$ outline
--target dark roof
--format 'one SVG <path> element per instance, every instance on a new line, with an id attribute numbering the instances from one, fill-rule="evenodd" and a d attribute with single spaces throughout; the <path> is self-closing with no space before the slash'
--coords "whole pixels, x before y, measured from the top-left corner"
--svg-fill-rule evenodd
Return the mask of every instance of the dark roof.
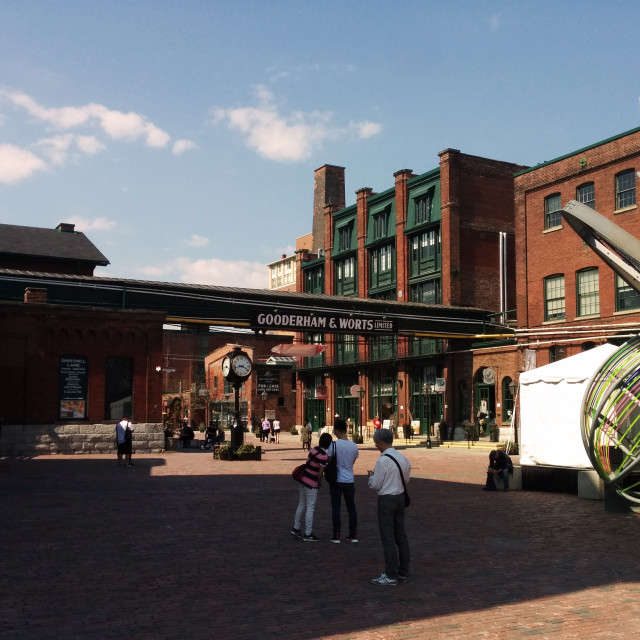
<path id="1" fill-rule="evenodd" d="M 62 224 L 56 229 L 50 229 L 4 224 L 0 224 L 0 254 L 61 260 L 88 262 L 101 266 L 107 266 L 110 262 L 83 233 L 74 231 L 74 225 L 68 224 Z M 59 229 L 70 229 L 64 231 Z"/>

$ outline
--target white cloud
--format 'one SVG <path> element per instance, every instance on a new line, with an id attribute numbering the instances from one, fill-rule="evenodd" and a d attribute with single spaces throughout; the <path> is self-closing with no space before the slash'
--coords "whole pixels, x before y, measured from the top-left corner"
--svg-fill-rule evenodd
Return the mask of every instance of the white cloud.
<path id="1" fill-rule="evenodd" d="M 38 103 L 25 93 L 2 91 L 3 95 L 16 106 L 25 109 L 33 118 L 46 123 L 57 129 L 65 130 L 85 125 L 97 125 L 109 136 L 114 139 L 144 139 L 147 146 L 154 147 L 163 147 L 167 145 L 170 139 L 169 135 L 141 115 L 133 112 L 124 113 L 116 110 L 112 110 L 100 104 L 92 103 L 78 107 L 69 106 L 58 108 L 46 108 Z"/>
<path id="2" fill-rule="evenodd" d="M 83 136 L 67 133 L 48 138 L 44 138 L 38 141 L 36 145 L 48 159 L 51 164 L 58 166 L 64 166 L 72 155 L 76 160 L 79 155 L 78 153 L 72 154 L 72 147 L 83 154 L 94 154 L 106 147 L 95 136 Z"/>
<path id="3" fill-rule="evenodd" d="M 183 153 L 188 150 L 192 149 L 196 147 L 195 143 L 190 140 L 186 139 L 181 139 L 176 141 L 173 145 L 172 153 L 176 155 L 179 155 Z"/>
<path id="4" fill-rule="evenodd" d="M 210 241 L 206 237 L 195 234 L 193 234 L 188 242 L 188 246 L 195 247 L 204 247 L 208 245 Z"/>
<path id="5" fill-rule="evenodd" d="M 29 151 L 14 146 L 9 144 L 0 144 L 0 183 L 10 184 L 21 180 L 31 176 L 35 171 L 44 170 L 47 166 L 44 161 Z"/>
<path id="6" fill-rule="evenodd" d="M 195 284 L 262 289 L 267 288 L 268 271 L 265 264 L 245 261 L 228 262 L 217 259 L 198 260 L 194 261 L 181 257 L 164 264 L 146 266 L 140 270 L 142 274 L 148 277 Z"/>
<path id="7" fill-rule="evenodd" d="M 117 225 L 116 221 L 103 217 L 99 217 L 91 219 L 84 218 L 80 216 L 66 216 L 64 221 L 74 224 L 77 231 L 85 232 L 90 231 L 109 231 L 115 228 Z"/>
<path id="8" fill-rule="evenodd" d="M 317 111 L 307 112 L 297 111 L 285 116 L 280 114 L 274 102 L 272 93 L 265 87 L 261 85 L 254 89 L 259 102 L 259 107 L 242 107 L 226 109 L 214 109 L 214 123 L 224 123 L 231 129 L 239 130 L 244 136 L 247 146 L 256 150 L 262 156 L 277 161 L 297 161 L 310 157 L 315 149 L 327 138 L 336 138 L 355 133 L 361 139 L 377 134 L 381 129 L 380 125 L 372 122 L 352 122 L 346 130 L 332 124 L 333 113 Z"/>
<path id="9" fill-rule="evenodd" d="M 489 27 L 494 30 L 495 30 L 499 29 L 502 23 L 502 15 L 500 14 L 492 14 L 488 19 Z"/>

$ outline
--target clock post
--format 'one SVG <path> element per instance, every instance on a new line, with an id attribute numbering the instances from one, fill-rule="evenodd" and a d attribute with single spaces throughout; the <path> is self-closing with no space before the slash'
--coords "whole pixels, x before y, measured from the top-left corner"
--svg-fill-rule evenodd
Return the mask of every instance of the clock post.
<path id="1" fill-rule="evenodd" d="M 234 452 L 243 444 L 243 426 L 241 420 L 240 411 L 239 392 L 242 385 L 251 375 L 252 369 L 252 362 L 247 353 L 242 350 L 238 345 L 222 359 L 222 371 L 224 376 L 233 384 L 235 395 L 235 423 L 231 429 L 231 447 Z"/>

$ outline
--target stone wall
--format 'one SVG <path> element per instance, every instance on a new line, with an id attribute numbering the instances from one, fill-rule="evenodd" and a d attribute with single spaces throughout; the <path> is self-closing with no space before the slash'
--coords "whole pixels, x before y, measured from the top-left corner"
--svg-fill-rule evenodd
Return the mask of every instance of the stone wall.
<path id="1" fill-rule="evenodd" d="M 0 430 L 0 456 L 26 456 L 60 454 L 115 454 L 115 424 L 93 424 L 79 423 L 43 425 L 1 425 Z M 134 423 L 133 444 L 134 454 L 159 453 L 164 450 L 164 428 L 162 423 Z"/>

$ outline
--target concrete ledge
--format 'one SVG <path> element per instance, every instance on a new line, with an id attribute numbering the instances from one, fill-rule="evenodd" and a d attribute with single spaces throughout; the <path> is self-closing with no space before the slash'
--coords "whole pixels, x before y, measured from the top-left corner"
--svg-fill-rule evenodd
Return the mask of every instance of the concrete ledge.
<path id="1" fill-rule="evenodd" d="M 578 473 L 578 497 L 583 499 L 602 500 L 605 498 L 604 483 L 595 470 L 591 469 L 592 470 L 580 470 Z"/>
<path id="2" fill-rule="evenodd" d="M 522 490 L 522 468 L 518 465 L 514 465 L 514 471 L 512 475 L 509 480 L 509 491 L 517 491 Z M 503 488 L 503 483 L 501 478 L 496 475 L 494 478 L 494 482 L 498 491 L 501 491 Z"/>

